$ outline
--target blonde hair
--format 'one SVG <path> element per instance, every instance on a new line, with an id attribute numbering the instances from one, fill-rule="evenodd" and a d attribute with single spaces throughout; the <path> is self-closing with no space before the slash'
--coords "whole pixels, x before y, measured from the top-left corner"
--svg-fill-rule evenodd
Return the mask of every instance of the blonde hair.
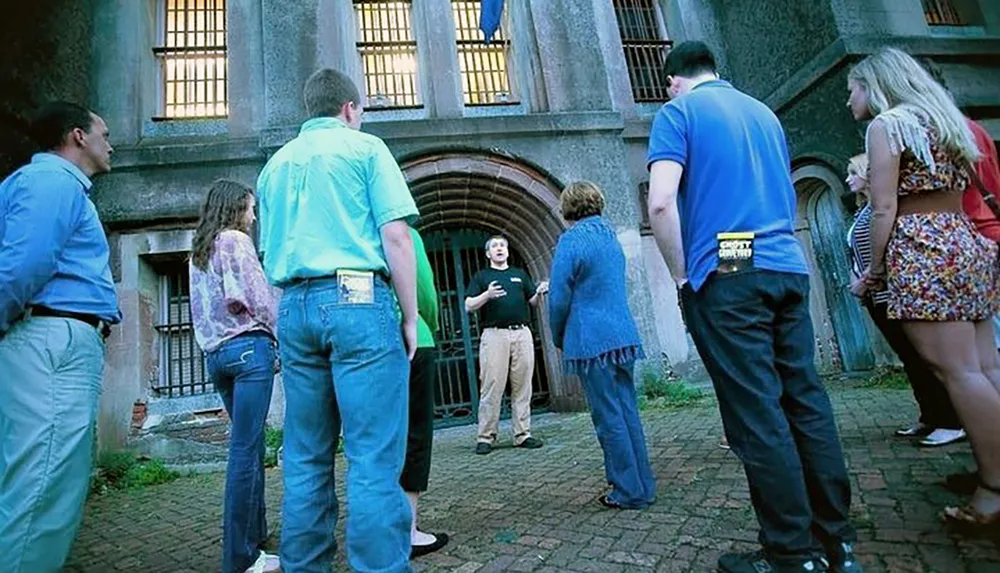
<path id="1" fill-rule="evenodd" d="M 848 160 L 847 169 L 848 175 L 852 175 L 866 180 L 867 183 L 869 162 L 867 154 L 864 153 L 853 156 Z M 855 207 L 861 207 L 868 202 L 864 192 L 853 192 L 855 199 Z"/>
<path id="2" fill-rule="evenodd" d="M 935 171 L 935 167 L 925 132 L 914 120 L 914 116 L 921 116 L 936 129 L 942 146 L 970 163 L 977 161 L 980 153 L 964 116 L 946 90 L 911 56 L 895 48 L 884 48 L 876 53 L 865 58 L 850 71 L 848 79 L 859 83 L 868 95 L 870 113 L 878 119 L 885 122 L 893 152 L 897 154 L 905 147 Z"/>
<path id="3" fill-rule="evenodd" d="M 602 214 L 605 203 L 604 197 L 599 187 L 594 183 L 587 181 L 580 181 L 569 184 L 560 194 L 560 205 L 563 217 L 566 221 L 576 221 L 591 216 Z"/>
<path id="4" fill-rule="evenodd" d="M 867 154 L 859 154 L 852 157 L 848 160 L 847 170 L 848 174 L 853 174 L 862 178 L 867 179 L 867 174 L 869 163 Z"/>

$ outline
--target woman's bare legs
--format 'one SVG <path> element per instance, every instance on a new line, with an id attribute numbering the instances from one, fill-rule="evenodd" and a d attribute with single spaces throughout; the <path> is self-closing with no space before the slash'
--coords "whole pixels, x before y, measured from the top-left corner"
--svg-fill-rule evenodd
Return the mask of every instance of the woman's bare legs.
<path id="1" fill-rule="evenodd" d="M 973 451 L 979 464 L 980 480 L 991 487 L 1000 489 L 1000 433 L 994 428 L 1000 417 L 1000 391 L 984 372 L 984 365 L 988 366 L 992 376 L 996 374 L 994 365 L 996 350 L 992 349 L 994 356 L 981 356 L 980 347 L 987 333 L 992 334 L 992 328 L 986 330 L 981 323 L 912 321 L 903 323 L 904 331 L 929 365 L 943 381 L 968 434 Z M 1000 495 L 979 487 L 969 504 L 980 513 L 988 516 L 1000 512 Z M 991 337 L 989 347 L 994 343 Z"/>

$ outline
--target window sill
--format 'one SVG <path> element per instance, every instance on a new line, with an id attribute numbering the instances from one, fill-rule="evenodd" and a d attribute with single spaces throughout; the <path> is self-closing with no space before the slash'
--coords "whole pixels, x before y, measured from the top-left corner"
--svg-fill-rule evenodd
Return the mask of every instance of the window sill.
<path id="1" fill-rule="evenodd" d="M 960 26 L 954 25 L 934 25 L 928 24 L 931 35 L 942 37 L 984 37 L 988 36 L 986 30 L 983 26 L 969 25 Z"/>
<path id="2" fill-rule="evenodd" d="M 496 103 L 474 104 L 465 104 L 463 108 L 463 117 L 495 117 L 500 116 L 523 115 L 528 113 L 528 105 L 524 102 L 498 102 Z"/>
<path id="3" fill-rule="evenodd" d="M 144 123 L 142 133 L 143 138 L 165 138 L 201 136 L 206 137 L 227 135 L 229 130 L 228 118 L 210 118 L 174 119 L 152 118 Z"/>

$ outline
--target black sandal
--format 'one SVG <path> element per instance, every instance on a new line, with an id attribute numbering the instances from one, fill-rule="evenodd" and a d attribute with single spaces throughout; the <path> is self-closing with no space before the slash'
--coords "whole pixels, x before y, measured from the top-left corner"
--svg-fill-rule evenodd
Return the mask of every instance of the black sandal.
<path id="1" fill-rule="evenodd" d="M 622 505 L 614 501 L 609 498 L 608 494 L 601 494 L 597 499 L 598 503 L 605 507 L 609 509 L 621 509 Z"/>
<path id="2" fill-rule="evenodd" d="M 411 545 L 411 551 L 410 558 L 413 559 L 438 551 L 447 545 L 449 541 L 449 536 L 445 533 L 433 533 L 435 540 L 433 543 L 425 545 Z"/>

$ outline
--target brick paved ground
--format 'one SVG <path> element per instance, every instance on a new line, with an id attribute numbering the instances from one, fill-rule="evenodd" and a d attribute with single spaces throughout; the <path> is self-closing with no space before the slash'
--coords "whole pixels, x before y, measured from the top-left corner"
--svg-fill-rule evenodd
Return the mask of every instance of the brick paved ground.
<path id="1" fill-rule="evenodd" d="M 718 555 L 729 549 L 753 549 L 757 529 L 742 472 L 734 456 L 717 447 L 721 430 L 714 404 L 682 410 L 645 412 L 644 419 L 659 489 L 659 502 L 644 512 L 604 510 L 593 501 L 603 488 L 602 456 L 586 414 L 537 416 L 535 433 L 547 442 L 544 449 L 528 451 L 503 448 L 486 457 L 472 455 L 474 428 L 445 429 L 436 436 L 431 490 L 422 503 L 422 522 L 428 531 L 447 531 L 454 541 L 443 551 L 415 562 L 416 571 L 478 573 L 500 571 L 657 572 L 712 571 Z M 845 389 L 833 393 L 855 492 L 854 512 L 861 537 L 858 551 L 869 572 L 983 573 L 1000 571 L 1000 540 L 966 539 L 946 530 L 935 516 L 942 506 L 960 501 L 934 483 L 972 461 L 966 444 L 929 452 L 892 437 L 892 431 L 915 416 L 910 392 L 898 390 Z M 144 490 L 110 493 L 92 500 L 67 570 L 71 572 L 143 571 L 158 572 L 217 571 L 220 558 L 222 474 L 196 476 Z M 268 504 L 273 526 L 280 520 L 280 472 L 268 471 Z M 335 570 L 347 571 L 340 553 Z"/>

